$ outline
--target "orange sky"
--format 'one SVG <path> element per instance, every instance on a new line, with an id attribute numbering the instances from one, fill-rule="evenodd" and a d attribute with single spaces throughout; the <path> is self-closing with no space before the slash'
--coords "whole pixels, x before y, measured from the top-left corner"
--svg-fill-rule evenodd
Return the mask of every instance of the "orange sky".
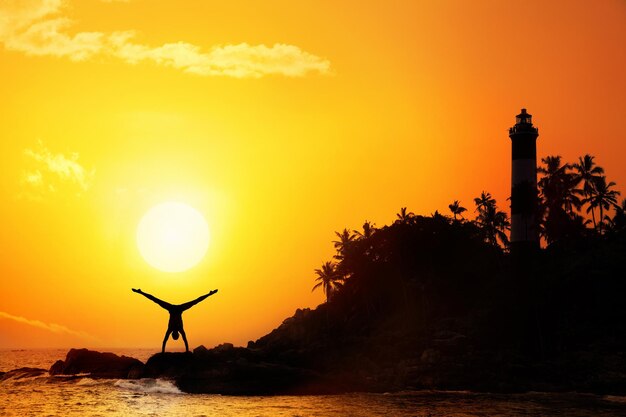
<path id="1" fill-rule="evenodd" d="M 0 212 L 3 222 L 0 244 L 0 347 L 159 347 L 166 326 L 167 314 L 129 289 L 136 286 L 172 302 L 184 302 L 217 287 L 220 292 L 184 315 L 190 345 L 243 344 L 270 331 L 299 307 L 314 307 L 324 300 L 321 292 L 312 293 L 313 269 L 332 256 L 333 232 L 344 227 L 357 228 L 367 219 L 379 225 L 390 223 L 401 206 L 427 215 L 457 199 L 472 211 L 471 198 L 487 189 L 505 209 L 510 185 L 510 143 L 507 133 L 521 107 L 527 107 L 539 129 L 538 155 L 559 154 L 569 161 L 590 152 L 622 192 L 626 192 L 625 148 L 626 78 L 626 4 L 623 0 L 583 1 L 342 1 L 230 1 L 226 2 L 192 1 L 4 0 L 0 2 Z M 196 267 L 183 273 L 161 273 L 141 259 L 134 237 L 140 217 L 154 204 L 171 200 L 183 201 L 205 214 L 212 237 L 207 257 Z"/>

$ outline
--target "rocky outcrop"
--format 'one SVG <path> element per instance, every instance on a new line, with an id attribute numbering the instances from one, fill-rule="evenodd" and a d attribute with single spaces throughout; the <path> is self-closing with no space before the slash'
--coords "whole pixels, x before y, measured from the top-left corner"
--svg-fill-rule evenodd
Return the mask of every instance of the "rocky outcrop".
<path id="1" fill-rule="evenodd" d="M 148 360 L 144 368 L 143 377 L 156 377 L 173 379 L 181 390 L 192 393 L 212 393 L 228 395 L 260 395 L 310 393 L 312 384 L 319 378 L 317 374 L 309 370 L 278 363 L 271 363 L 263 360 L 263 357 L 248 349 L 235 347 L 227 342 L 210 350 L 201 345 L 191 353 L 160 353 L 153 356 Z"/>
<path id="2" fill-rule="evenodd" d="M 291 350 L 279 355 L 274 348 L 266 350 L 255 344 L 253 348 L 235 347 L 228 343 L 209 349 L 201 346 L 188 353 L 157 353 L 144 364 L 137 359 L 82 349 L 71 349 L 64 361 L 57 361 L 50 369 L 50 374 L 72 379 L 84 377 L 125 379 L 162 378 L 172 380 L 183 392 L 237 395 L 328 394 L 359 391 L 376 392 L 429 389 L 446 390 L 467 390 L 488 392 L 575 391 L 622 395 L 626 390 L 626 358 L 622 353 L 609 355 L 599 348 L 593 350 L 572 352 L 553 359 L 538 360 L 526 357 L 513 350 L 479 349 L 467 344 L 466 338 L 456 333 L 438 333 L 428 346 L 412 342 L 394 351 L 401 343 L 378 344 L 377 349 L 368 352 L 351 349 L 343 352 L 326 351 L 326 361 L 311 361 L 317 350 Z M 0 374 L 0 381 L 17 380 L 48 375 L 45 370 L 36 368 L 21 368 Z"/>
<path id="3" fill-rule="evenodd" d="M 91 378 L 113 378 L 120 379 L 163 378 L 171 380 L 184 392 L 193 393 L 206 393 L 230 395 L 324 394 L 349 391 L 359 387 L 367 391 L 367 387 L 357 385 L 353 379 L 344 375 L 327 376 L 306 367 L 290 365 L 279 361 L 269 361 L 267 355 L 261 351 L 238 347 L 226 343 L 211 349 L 201 346 L 189 353 L 159 353 L 154 355 L 144 364 L 133 358 L 83 349 L 73 349 L 69 351 L 65 360 L 56 362 L 49 370 L 51 376 L 68 376 L 75 378 L 87 375 Z M 6 373 L 5 378 L 26 375 L 45 374 L 46 370 L 35 370 L 29 373 L 17 370 Z"/>
<path id="4" fill-rule="evenodd" d="M 143 363 L 137 359 L 125 356 L 119 356 L 112 353 L 103 353 L 86 349 L 72 349 L 67 353 L 65 361 L 60 360 L 54 363 L 49 371 L 50 375 L 65 375 L 88 374 L 94 378 L 118 378 L 123 379 L 131 377 L 137 378 L 143 374 Z"/>

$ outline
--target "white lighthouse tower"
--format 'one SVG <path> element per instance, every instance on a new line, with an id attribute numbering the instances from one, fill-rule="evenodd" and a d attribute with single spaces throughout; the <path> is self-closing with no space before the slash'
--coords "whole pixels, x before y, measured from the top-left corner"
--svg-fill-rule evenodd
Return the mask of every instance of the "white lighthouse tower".
<path id="1" fill-rule="evenodd" d="M 509 129 L 509 136 L 512 142 L 512 178 L 511 201 L 511 231 L 510 240 L 512 253 L 517 254 L 530 252 L 539 247 L 539 239 L 537 221 L 537 171 L 536 140 L 538 136 L 538 129 L 532 125 L 532 116 L 523 108 L 516 118 L 516 124 Z"/>

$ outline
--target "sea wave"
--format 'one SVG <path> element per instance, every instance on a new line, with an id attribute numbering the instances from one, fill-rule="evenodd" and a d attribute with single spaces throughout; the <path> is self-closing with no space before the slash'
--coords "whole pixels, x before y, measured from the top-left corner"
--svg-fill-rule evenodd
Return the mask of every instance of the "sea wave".
<path id="1" fill-rule="evenodd" d="M 76 382 L 76 385 L 81 386 L 88 386 L 103 385 L 107 385 L 111 384 L 111 381 L 106 379 L 94 379 L 87 377 L 83 377 Z"/>
<path id="2" fill-rule="evenodd" d="M 621 403 L 626 403 L 626 396 L 608 395 L 607 395 L 603 397 L 604 400 L 612 402 Z"/>
<path id="3" fill-rule="evenodd" d="M 373 395 L 396 396 L 405 396 L 409 395 L 414 396 L 428 396 L 441 394 L 442 395 L 479 395 L 484 393 L 466 390 L 446 390 L 426 389 L 421 390 L 405 390 L 389 392 L 385 392 L 378 394 L 371 394 Z"/>
<path id="4" fill-rule="evenodd" d="M 183 394 L 184 393 L 169 380 L 160 379 L 144 378 L 145 379 L 131 380 L 117 380 L 113 385 L 122 389 L 147 393 L 179 394 Z"/>
<path id="5" fill-rule="evenodd" d="M 58 383 L 65 384 L 70 383 L 73 385 L 83 387 L 106 386 L 110 386 L 125 390 L 146 393 L 171 394 L 184 394 L 172 381 L 164 379 L 145 378 L 133 380 L 117 379 L 91 378 L 89 374 L 65 375 L 60 375 L 50 376 L 47 371 L 41 369 L 25 368 L 12 370 L 8 372 L 0 378 L 0 384 L 7 384 L 12 386 L 35 385 L 54 383 Z"/>
<path id="6" fill-rule="evenodd" d="M 86 377 L 92 376 L 91 375 L 91 373 L 78 373 L 74 374 L 67 374 L 69 375 L 60 374 L 54 375 L 54 379 L 58 379 L 60 380 L 64 379 L 71 380 L 82 378 L 90 379 Z"/>

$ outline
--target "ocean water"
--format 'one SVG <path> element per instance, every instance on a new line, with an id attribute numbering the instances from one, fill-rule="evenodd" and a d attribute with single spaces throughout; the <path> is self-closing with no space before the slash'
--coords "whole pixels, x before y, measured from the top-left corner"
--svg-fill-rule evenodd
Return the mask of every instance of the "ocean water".
<path id="1" fill-rule="evenodd" d="M 626 416 L 626 397 L 603 396 L 575 393 L 550 394 L 546 393 L 533 393 L 509 395 L 462 392 L 443 392 L 423 391 L 380 394 L 355 393 L 351 394 L 315 396 L 268 396 L 240 397 L 181 393 L 170 381 L 158 379 L 126 380 L 95 380 L 85 376 L 74 378 L 50 377 L 46 374 L 34 376 L 25 373 L 0 382 L 0 416 L 208 416 L 287 417 L 324 416 L 337 417 L 384 416 L 388 417 L 421 416 L 572 416 Z M 6 371 L 22 367 L 48 368 L 58 359 L 64 359 L 67 350 L 0 350 L 0 371 Z M 115 349 L 115 353 L 136 357 L 144 362 L 154 351 Z"/>

